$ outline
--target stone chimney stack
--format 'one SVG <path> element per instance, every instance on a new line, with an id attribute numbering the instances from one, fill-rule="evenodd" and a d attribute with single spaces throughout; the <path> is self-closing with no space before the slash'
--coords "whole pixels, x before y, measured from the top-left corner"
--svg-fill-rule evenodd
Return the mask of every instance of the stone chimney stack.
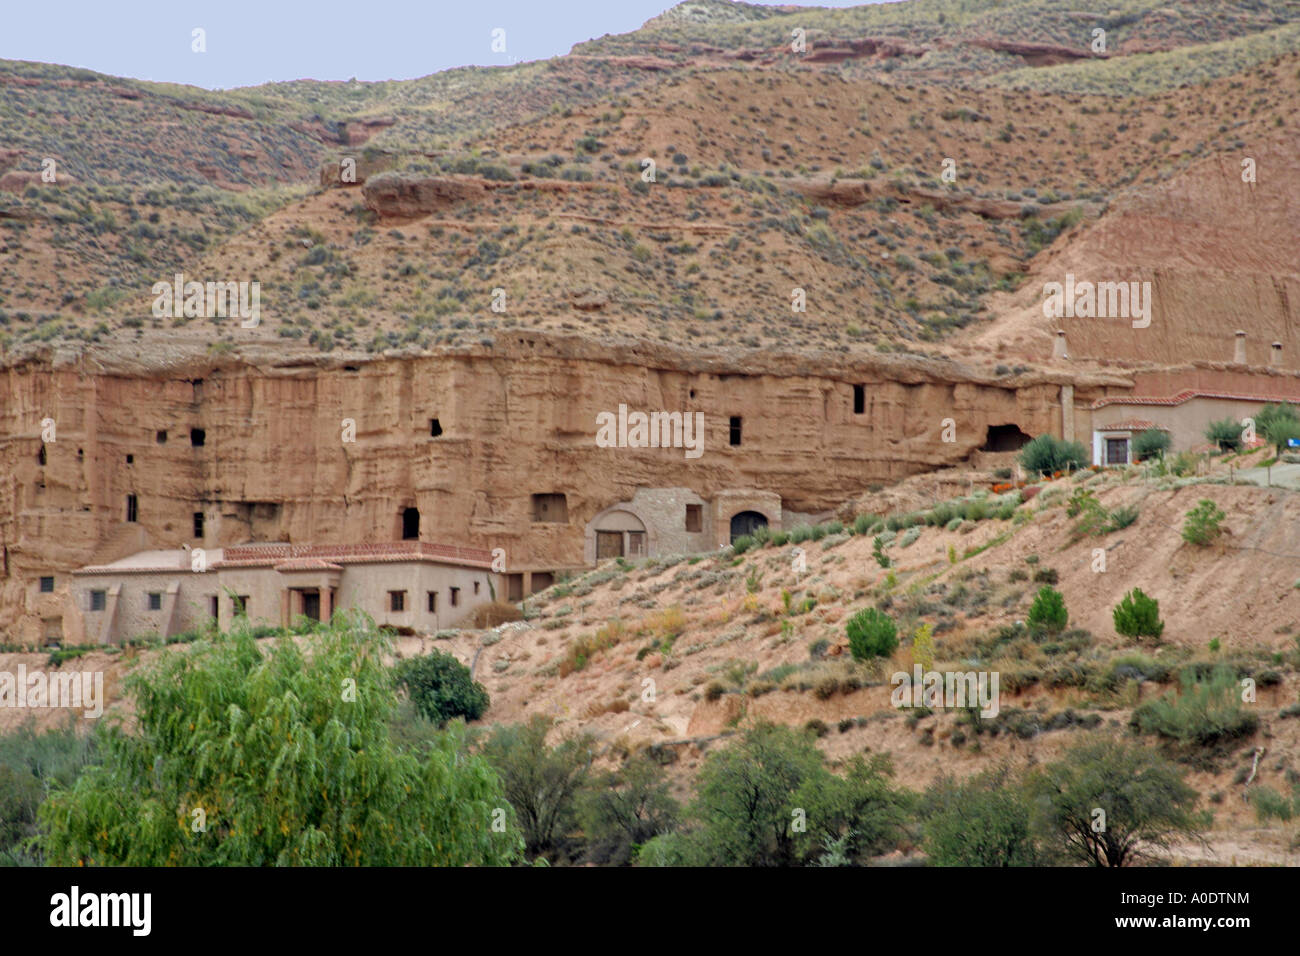
<path id="1" fill-rule="evenodd" d="M 1059 329 L 1056 333 L 1056 337 L 1054 343 L 1053 358 L 1065 359 L 1069 358 L 1067 350 L 1066 333 L 1064 329 Z"/>
<path id="2" fill-rule="evenodd" d="M 1235 344 L 1233 361 L 1237 364 L 1246 364 L 1246 347 L 1245 342 L 1246 332 L 1238 329 L 1235 333 Z"/>
<path id="3" fill-rule="evenodd" d="M 1272 343 L 1270 361 L 1270 365 L 1276 367 L 1280 367 L 1282 363 L 1282 342 L 1276 341 Z"/>

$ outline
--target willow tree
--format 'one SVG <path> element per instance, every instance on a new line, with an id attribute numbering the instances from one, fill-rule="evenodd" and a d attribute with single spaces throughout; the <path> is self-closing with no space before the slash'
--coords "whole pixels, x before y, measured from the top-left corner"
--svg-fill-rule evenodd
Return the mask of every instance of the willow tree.
<path id="1" fill-rule="evenodd" d="M 262 648 L 246 629 L 170 653 L 128 679 L 127 690 L 135 699 L 134 726 L 110 728 L 104 763 L 87 769 L 70 789 L 52 794 L 39 810 L 48 862 L 57 865 L 490 865 L 517 861 L 523 841 L 497 776 L 485 761 L 468 753 L 461 723 L 440 734 L 426 754 L 406 753 L 390 740 L 389 725 L 398 699 L 384 657 L 390 645 L 367 618 L 345 618 L 299 645 L 288 636 Z"/>

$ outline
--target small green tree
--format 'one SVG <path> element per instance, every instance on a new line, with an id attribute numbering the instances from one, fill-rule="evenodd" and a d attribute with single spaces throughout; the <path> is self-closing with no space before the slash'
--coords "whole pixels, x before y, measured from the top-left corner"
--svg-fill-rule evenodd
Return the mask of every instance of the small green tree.
<path id="1" fill-rule="evenodd" d="M 1133 460 L 1140 461 L 1155 457 L 1163 457 L 1169 450 L 1171 446 L 1171 436 L 1165 431 L 1158 429 L 1149 429 L 1141 432 L 1133 438 L 1132 444 Z"/>
<path id="2" fill-rule="evenodd" d="M 854 614 L 847 623 L 846 630 L 852 656 L 857 660 L 866 660 L 872 658 L 890 656 L 898 646 L 897 629 L 892 619 L 875 607 L 864 609 Z"/>
<path id="3" fill-rule="evenodd" d="M 1044 585 L 1038 592 L 1031 606 L 1027 622 L 1031 628 L 1053 634 L 1061 633 L 1068 624 L 1068 612 L 1062 594 L 1050 586 Z"/>
<path id="4" fill-rule="evenodd" d="M 876 535 L 873 541 L 873 556 L 880 567 L 887 569 L 891 566 L 891 560 L 884 552 L 884 541 L 882 536 Z"/>
<path id="5" fill-rule="evenodd" d="M 674 827 L 679 810 L 678 802 L 672 797 L 664 769 L 644 750 L 626 762 L 619 770 L 601 774 L 578 797 L 578 816 L 587 843 L 586 860 L 622 866 L 630 861 L 642 845 L 658 835 L 670 832 Z"/>
<path id="6" fill-rule="evenodd" d="M 1227 515 L 1211 500 L 1202 498 L 1196 507 L 1186 513 L 1184 525 L 1181 532 L 1182 538 L 1189 543 L 1201 547 L 1210 546 L 1222 533 L 1221 523 Z"/>
<path id="7" fill-rule="evenodd" d="M 1279 455 L 1286 449 L 1288 439 L 1300 437 L 1300 419 L 1297 415 L 1296 406 L 1291 404 L 1267 404 L 1254 415 L 1257 433 L 1269 442 L 1274 445 Z"/>
<path id="8" fill-rule="evenodd" d="M 1067 442 L 1045 433 L 1027 443 L 1023 448 L 1020 455 L 1020 462 L 1029 473 L 1051 474 L 1071 468 L 1086 468 L 1089 463 L 1089 455 L 1083 445 L 1077 442 Z"/>
<path id="9" fill-rule="evenodd" d="M 1176 837 L 1198 837 L 1208 821 L 1194 810 L 1199 795 L 1184 781 L 1182 773 L 1152 748 L 1108 738 L 1094 738 L 1072 747 L 1061 761 L 1049 764 L 1030 779 L 1028 787 L 1035 800 L 1037 826 L 1047 841 L 1056 845 L 1068 856 L 1090 865 L 1119 867 L 1131 863 L 1145 847 L 1167 847 Z"/>
<path id="10" fill-rule="evenodd" d="M 553 748 L 547 745 L 546 738 L 554 723 L 548 717 L 535 716 L 526 724 L 495 727 L 482 752 L 500 776 L 506 798 L 514 809 L 524 833 L 525 849 L 530 857 L 540 855 L 557 856 L 567 848 L 567 836 L 576 824 L 576 799 L 588 781 L 595 742 L 588 734 L 567 738 Z"/>
<path id="11" fill-rule="evenodd" d="M 1205 432 L 1205 437 L 1210 441 L 1214 442 L 1220 451 L 1234 451 L 1240 448 L 1242 443 L 1242 426 L 1231 418 L 1227 418 L 1222 420 L 1210 422 Z"/>
<path id="12" fill-rule="evenodd" d="M 933 865 L 995 867 L 1030 866 L 1035 864 L 1036 852 L 1031 826 L 1031 807 L 1022 790 L 1008 784 L 1008 773 L 1004 770 L 985 773 L 959 784 L 948 778 L 941 778 L 926 791 L 921 806 L 925 849 Z"/>
<path id="13" fill-rule="evenodd" d="M 1113 621 L 1118 634 L 1129 637 L 1151 637 L 1158 638 L 1163 634 L 1164 623 L 1160 620 L 1158 600 L 1148 596 L 1140 588 L 1134 588 L 1113 608 Z"/>
<path id="14" fill-rule="evenodd" d="M 472 679 L 469 669 L 451 654 L 433 650 L 428 654 L 401 661 L 395 668 L 395 675 L 399 684 L 406 689 L 416 707 L 425 717 L 441 726 L 451 719 L 461 717 L 467 720 L 477 720 L 489 706 L 489 697 L 483 686 Z"/>

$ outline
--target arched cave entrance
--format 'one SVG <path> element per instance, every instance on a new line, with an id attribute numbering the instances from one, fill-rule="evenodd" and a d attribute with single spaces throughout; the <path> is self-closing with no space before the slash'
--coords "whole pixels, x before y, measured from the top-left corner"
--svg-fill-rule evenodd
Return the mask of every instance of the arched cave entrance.
<path id="1" fill-rule="evenodd" d="M 1014 424 L 988 425 L 986 439 L 980 450 L 987 452 L 1000 452 L 1017 451 L 1033 439 Z"/>
<path id="2" fill-rule="evenodd" d="M 730 539 L 733 544 L 738 537 L 746 535 L 752 535 L 757 528 L 768 526 L 768 519 L 762 514 L 755 511 L 742 511 L 732 517 L 730 523 Z"/>

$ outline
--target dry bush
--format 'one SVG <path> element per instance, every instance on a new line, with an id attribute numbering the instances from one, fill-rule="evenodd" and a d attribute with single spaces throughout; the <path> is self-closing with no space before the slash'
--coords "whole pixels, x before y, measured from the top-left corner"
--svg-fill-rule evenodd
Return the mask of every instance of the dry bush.
<path id="1" fill-rule="evenodd" d="M 470 619 L 472 627 L 479 629 L 491 628 L 507 623 L 523 619 L 523 613 L 516 605 L 502 601 L 495 601 L 476 607 Z"/>

